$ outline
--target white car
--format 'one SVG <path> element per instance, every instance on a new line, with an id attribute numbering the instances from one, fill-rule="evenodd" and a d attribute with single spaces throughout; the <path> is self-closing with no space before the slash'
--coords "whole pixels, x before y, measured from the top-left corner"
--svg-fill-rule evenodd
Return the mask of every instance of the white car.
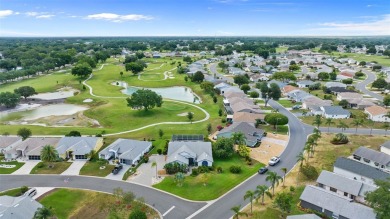
<path id="1" fill-rule="evenodd" d="M 277 164 L 279 161 L 280 163 L 280 157 L 276 156 L 274 157 L 273 157 L 269 160 L 268 164 L 271 166 L 273 166 Z"/>

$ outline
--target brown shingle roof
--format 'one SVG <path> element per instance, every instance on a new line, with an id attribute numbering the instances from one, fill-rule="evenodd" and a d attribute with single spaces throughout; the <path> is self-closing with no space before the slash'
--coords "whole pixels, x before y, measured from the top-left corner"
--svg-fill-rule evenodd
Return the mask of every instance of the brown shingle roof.
<path id="1" fill-rule="evenodd" d="M 233 118 L 233 122 L 242 122 L 255 123 L 256 121 L 256 119 L 264 120 L 265 115 L 263 114 L 259 114 L 244 112 L 236 112 L 238 113 L 234 113 Z"/>
<path id="2" fill-rule="evenodd" d="M 384 114 L 385 114 L 389 111 L 388 110 L 380 106 L 374 105 L 375 106 L 371 106 L 364 109 L 373 116 Z"/>
<path id="3" fill-rule="evenodd" d="M 298 90 L 298 88 L 290 85 L 287 85 L 283 87 L 283 91 L 284 93 L 288 93 L 294 90 Z"/>

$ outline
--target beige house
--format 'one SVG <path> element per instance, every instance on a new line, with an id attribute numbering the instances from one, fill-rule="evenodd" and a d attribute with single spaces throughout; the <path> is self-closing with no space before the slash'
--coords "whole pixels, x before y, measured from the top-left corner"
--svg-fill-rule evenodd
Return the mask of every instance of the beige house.
<path id="1" fill-rule="evenodd" d="M 367 107 L 365 108 L 365 112 L 368 116 L 368 118 L 376 122 L 390 122 L 390 118 L 386 116 L 388 112 L 388 110 L 383 107 L 375 105 L 373 106 Z"/>

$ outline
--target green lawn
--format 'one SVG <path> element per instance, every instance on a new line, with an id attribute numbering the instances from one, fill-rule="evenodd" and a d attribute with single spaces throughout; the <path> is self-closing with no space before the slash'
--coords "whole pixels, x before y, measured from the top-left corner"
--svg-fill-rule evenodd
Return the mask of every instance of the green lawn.
<path id="1" fill-rule="evenodd" d="M 111 173 L 112 169 L 113 169 L 113 165 L 110 165 L 106 164 L 105 167 L 107 168 L 103 169 L 100 169 L 101 165 L 100 165 L 96 162 L 92 162 L 88 161 L 81 169 L 80 171 L 80 175 L 94 176 L 103 177 L 104 177 Z"/>
<path id="2" fill-rule="evenodd" d="M 215 172 L 209 173 L 208 176 L 207 184 L 208 185 L 204 186 L 202 180 L 202 174 L 195 177 L 191 176 L 187 176 L 184 181 L 182 187 L 179 187 L 175 184 L 173 176 L 167 177 L 160 183 L 153 186 L 154 187 L 174 194 L 187 199 L 194 200 L 202 201 L 215 199 L 221 196 L 240 183 L 257 172 L 258 169 L 264 165 L 255 161 L 251 166 L 247 165 L 244 159 L 235 154 L 231 159 L 227 160 L 221 160 L 215 159 L 213 166 L 218 167 L 222 167 L 223 173 L 219 174 Z M 236 165 L 241 166 L 242 170 L 241 174 L 234 174 L 230 173 L 229 169 L 231 165 Z"/>
<path id="3" fill-rule="evenodd" d="M 276 128 L 274 129 L 273 125 L 260 125 L 259 128 L 265 130 L 265 132 L 270 133 L 274 133 L 286 135 L 287 134 L 289 130 L 288 131 L 288 126 L 286 125 L 281 125 L 277 126 L 277 131 Z"/>
<path id="4" fill-rule="evenodd" d="M 379 63 L 377 64 L 388 66 L 390 66 L 390 58 L 387 56 L 368 55 L 364 54 L 348 53 L 343 53 L 333 52 L 332 55 L 337 56 L 346 56 L 350 58 L 352 58 L 358 61 L 362 61 L 371 62 L 375 61 Z"/>
<path id="5" fill-rule="evenodd" d="M 276 49 L 276 53 L 283 53 L 287 51 L 288 49 L 288 47 L 277 47 Z"/>
<path id="6" fill-rule="evenodd" d="M 144 73 L 140 75 L 140 79 L 142 80 L 149 81 L 156 81 L 163 80 L 165 76 L 164 75 L 163 73 Z"/>
<path id="7" fill-rule="evenodd" d="M 292 101 L 290 100 L 283 99 L 276 101 L 283 106 L 287 108 L 290 108 L 295 105 L 299 103 L 294 104 L 296 103 L 292 103 Z"/>
<path id="8" fill-rule="evenodd" d="M 58 162 L 50 163 L 50 165 L 55 165 L 51 168 L 49 167 L 49 163 L 45 162 L 40 162 L 34 167 L 30 173 L 31 174 L 60 174 L 66 170 L 72 163 L 70 162 Z M 40 165 L 43 164 L 43 166 Z"/>
<path id="9" fill-rule="evenodd" d="M 78 218 L 128 218 L 133 208 L 138 207 L 148 215 L 148 219 L 158 218 L 158 214 L 152 209 L 138 202 L 134 202 L 129 205 L 119 204 L 119 200 L 115 198 L 115 196 L 109 194 L 73 189 L 57 189 L 39 200 L 41 204 L 48 208 L 52 208 L 53 212 L 57 219 Z"/>
<path id="10" fill-rule="evenodd" d="M 21 192 L 21 188 L 16 188 L 14 189 L 8 190 L 0 193 L 0 196 L 4 196 L 5 195 L 15 197 L 23 195 L 22 190 Z"/>
<path id="11" fill-rule="evenodd" d="M 10 162 L 0 162 L 0 166 L 1 164 L 10 165 L 17 165 L 13 168 L 0 168 L 0 174 L 10 174 L 17 170 L 25 164 L 26 163 L 21 162 L 14 161 Z"/>

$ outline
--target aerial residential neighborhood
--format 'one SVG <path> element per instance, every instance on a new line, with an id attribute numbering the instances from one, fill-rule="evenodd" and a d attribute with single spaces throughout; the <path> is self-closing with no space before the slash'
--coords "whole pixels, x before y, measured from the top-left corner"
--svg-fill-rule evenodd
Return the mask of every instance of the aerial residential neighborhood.
<path id="1" fill-rule="evenodd" d="M 0 1 L 0 60 L 0 219 L 105 218 L 154 219 L 158 218 L 181 219 L 285 219 L 390 219 L 390 43 L 389 2 L 382 0 L 348 2 L 342 1 L 288 1 L 280 2 L 258 0 L 142 1 L 115 0 L 111 1 Z"/>

